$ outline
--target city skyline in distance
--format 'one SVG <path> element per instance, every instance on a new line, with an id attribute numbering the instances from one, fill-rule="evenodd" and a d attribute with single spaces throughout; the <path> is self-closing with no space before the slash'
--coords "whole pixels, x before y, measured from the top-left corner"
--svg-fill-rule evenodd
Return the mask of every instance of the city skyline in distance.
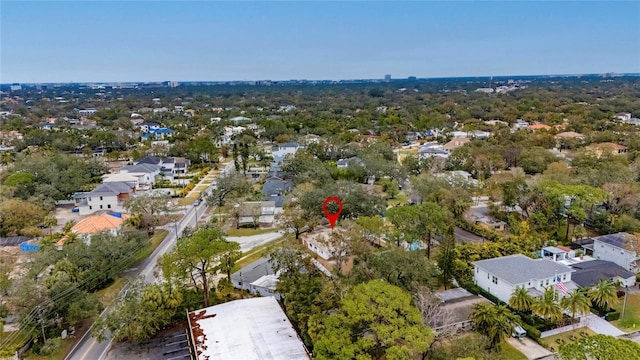
<path id="1" fill-rule="evenodd" d="M 420 78 L 515 76 L 567 74 L 640 73 L 640 2 L 486 3 L 453 2 L 347 3 L 295 3 L 157 2 L 10 2 L 4 2 L 0 18 L 2 51 L 0 55 L 0 83 L 101 83 L 177 81 L 181 82 L 218 81 L 383 79 L 386 73 L 396 80 L 413 76 Z"/>

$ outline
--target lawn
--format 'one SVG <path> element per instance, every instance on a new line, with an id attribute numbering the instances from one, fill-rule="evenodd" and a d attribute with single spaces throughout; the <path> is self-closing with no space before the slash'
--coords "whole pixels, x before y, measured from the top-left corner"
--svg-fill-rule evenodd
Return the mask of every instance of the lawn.
<path id="1" fill-rule="evenodd" d="M 580 339 L 584 337 L 584 333 L 589 336 L 596 335 L 592 330 L 586 327 L 582 327 L 574 330 L 555 335 L 541 339 L 541 342 L 548 348 L 553 348 L 557 351 L 562 344 L 569 344 Z M 571 338 L 572 335 L 575 339 L 573 341 Z"/>
<path id="2" fill-rule="evenodd" d="M 611 322 L 613 325 L 626 332 L 640 330 L 640 294 L 628 294 L 624 316 L 625 317 Z M 616 308 L 620 311 L 622 311 L 623 301 L 624 301 L 622 297 L 619 304 Z"/>
<path id="3" fill-rule="evenodd" d="M 200 191 L 193 191 L 186 197 L 178 199 L 178 206 L 187 206 L 192 205 L 195 200 L 199 199 L 200 195 Z"/>
<path id="4" fill-rule="evenodd" d="M 512 345 L 505 341 L 501 342 L 500 353 L 505 359 L 514 360 L 527 360 L 527 357 L 521 352 L 514 347 Z"/>
<path id="5" fill-rule="evenodd" d="M 267 233 L 274 232 L 278 230 L 278 228 L 267 228 L 263 229 L 259 228 L 258 229 L 248 228 L 241 228 L 239 229 L 233 228 L 226 230 L 227 236 L 250 236 L 262 234 Z"/>
<path id="6" fill-rule="evenodd" d="M 194 190 L 197 191 L 205 191 L 208 187 L 208 185 L 199 185 L 197 186 L 196 186 Z"/>
<path id="7" fill-rule="evenodd" d="M 233 272 L 237 271 L 246 266 L 263 257 L 268 254 L 272 247 L 282 242 L 284 239 L 280 239 L 273 241 L 254 248 L 247 252 L 243 254 L 243 257 L 236 263 L 234 267 Z"/>
<path id="8" fill-rule="evenodd" d="M 154 234 L 150 240 L 151 246 L 146 247 L 137 254 L 134 261 L 136 262 L 140 261 L 149 257 L 165 238 L 169 232 L 166 230 L 156 230 Z"/>
<path id="9" fill-rule="evenodd" d="M 398 204 L 403 205 L 407 204 L 409 199 L 407 195 L 402 191 L 396 195 L 394 199 L 388 199 L 387 201 L 387 205 L 388 207 L 392 207 L 398 205 Z"/>

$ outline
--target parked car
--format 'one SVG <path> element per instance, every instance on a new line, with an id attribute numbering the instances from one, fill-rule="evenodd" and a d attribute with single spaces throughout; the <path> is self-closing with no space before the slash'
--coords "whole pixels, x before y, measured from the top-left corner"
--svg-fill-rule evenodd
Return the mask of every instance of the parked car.
<path id="1" fill-rule="evenodd" d="M 193 204 L 193 206 L 197 206 L 196 207 L 200 205 L 201 204 L 201 200 L 200 199 L 196 200 Z"/>
<path id="2" fill-rule="evenodd" d="M 79 213 L 79 208 L 77 207 L 75 207 L 70 210 L 74 213 Z"/>

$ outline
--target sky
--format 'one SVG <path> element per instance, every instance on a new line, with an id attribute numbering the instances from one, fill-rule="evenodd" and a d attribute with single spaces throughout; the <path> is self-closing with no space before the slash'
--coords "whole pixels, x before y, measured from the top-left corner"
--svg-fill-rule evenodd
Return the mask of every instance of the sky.
<path id="1" fill-rule="evenodd" d="M 563 74 L 616 73 L 640 73 L 640 1 L 612 2 L 488 2 L 435 2 L 301 1 L 297 2 L 137 1 L 47 1 L 43 2 L 2 0 L 0 4 L 0 83 L 170 81 L 201 81 L 323 79 L 378 79 L 389 73 L 393 78 Z"/>

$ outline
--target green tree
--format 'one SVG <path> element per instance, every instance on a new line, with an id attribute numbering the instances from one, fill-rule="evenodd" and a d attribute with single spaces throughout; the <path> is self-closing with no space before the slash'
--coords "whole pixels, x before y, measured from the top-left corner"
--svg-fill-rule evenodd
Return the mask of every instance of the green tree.
<path id="1" fill-rule="evenodd" d="M 46 214 L 45 210 L 41 207 L 32 203 L 18 199 L 10 199 L 6 200 L 3 200 L 0 206 L 0 236 L 5 236 L 14 234 L 19 235 L 25 234 L 28 229 L 36 226 L 44 221 Z"/>
<path id="2" fill-rule="evenodd" d="M 562 317 L 562 309 L 559 303 L 558 299 L 558 295 L 553 286 L 548 286 L 545 290 L 542 296 L 534 300 L 534 301 L 531 305 L 531 309 L 533 313 L 539 316 L 544 320 L 559 321 Z"/>
<path id="3" fill-rule="evenodd" d="M 529 294 L 527 290 L 524 286 L 517 286 L 514 290 L 509 300 L 509 306 L 514 309 L 518 311 L 525 312 L 530 310 L 534 300 Z"/>
<path id="4" fill-rule="evenodd" d="M 155 228 L 160 221 L 161 216 L 165 216 L 173 210 L 171 199 L 168 195 L 156 194 L 148 194 L 129 198 L 123 206 L 131 213 L 132 217 L 138 219 L 140 226 L 146 229 L 149 235 L 153 235 Z"/>
<path id="5" fill-rule="evenodd" d="M 388 210 L 387 215 L 388 219 L 402 232 L 421 240 L 427 245 L 427 258 L 430 258 L 432 242 L 433 238 L 437 235 L 445 236 L 452 231 L 451 225 L 453 221 L 450 213 L 437 204 L 429 202 L 416 206 L 409 206 L 395 207 Z"/>
<path id="6" fill-rule="evenodd" d="M 591 302 L 597 306 L 601 309 L 606 313 L 610 307 L 614 306 L 618 302 L 616 285 L 613 282 L 605 280 L 600 280 L 597 284 L 588 290 L 587 295 Z"/>
<path id="7" fill-rule="evenodd" d="M 104 320 L 97 320 L 91 332 L 99 339 L 104 339 L 106 331 L 110 332 L 115 341 L 127 341 L 140 342 L 148 339 L 170 324 L 183 300 L 183 295 L 179 290 L 173 289 L 168 283 L 158 284 L 146 284 L 140 278 L 127 285 L 124 295 L 113 310 L 109 312 Z"/>
<path id="8" fill-rule="evenodd" d="M 210 289 L 215 287 L 212 280 L 220 269 L 229 273 L 238 257 L 239 247 L 238 243 L 231 243 L 224 239 L 222 231 L 216 228 L 204 228 L 187 237 L 180 240 L 172 251 L 162 256 L 159 262 L 164 277 L 172 284 L 183 284 L 190 281 L 193 288 L 198 289 L 202 294 L 204 307 L 209 306 L 209 299 Z"/>
<path id="9" fill-rule="evenodd" d="M 353 287 L 346 296 L 337 313 L 321 316 L 318 326 L 312 334 L 314 341 L 314 355 L 319 359 L 354 358 L 393 359 L 410 359 L 426 352 L 434 338 L 434 333 L 430 328 L 423 324 L 421 315 L 418 309 L 411 305 L 411 295 L 399 288 L 379 280 L 375 280 Z"/>
<path id="10" fill-rule="evenodd" d="M 576 320 L 575 319 L 576 314 L 580 315 L 589 313 L 591 305 L 591 301 L 589 299 L 584 293 L 583 291 L 575 290 L 569 294 L 561 299 L 560 304 L 563 309 L 570 312 L 572 315 L 572 320 Z"/>
<path id="11" fill-rule="evenodd" d="M 227 174 L 219 177 L 216 183 L 217 186 L 211 192 L 207 199 L 208 206 L 223 206 L 225 199 L 229 196 L 234 194 L 239 195 L 245 195 L 251 190 L 251 186 L 244 176 L 239 173 L 235 173 L 231 174 Z"/>
<path id="12" fill-rule="evenodd" d="M 640 344 L 630 340 L 618 338 L 612 336 L 597 334 L 599 335 L 590 336 L 569 344 L 560 345 L 559 352 L 563 359 L 568 360 L 610 359 L 632 360 L 637 359 L 640 352 Z"/>
<path id="13" fill-rule="evenodd" d="M 489 349 L 498 349 L 502 340 L 511 335 L 513 329 L 519 322 L 519 318 L 508 310 L 510 309 L 503 305 L 494 305 L 486 303 L 479 303 L 474 305 L 474 309 L 470 316 L 472 322 L 476 331 L 486 337 L 489 343 L 488 346 Z"/>

